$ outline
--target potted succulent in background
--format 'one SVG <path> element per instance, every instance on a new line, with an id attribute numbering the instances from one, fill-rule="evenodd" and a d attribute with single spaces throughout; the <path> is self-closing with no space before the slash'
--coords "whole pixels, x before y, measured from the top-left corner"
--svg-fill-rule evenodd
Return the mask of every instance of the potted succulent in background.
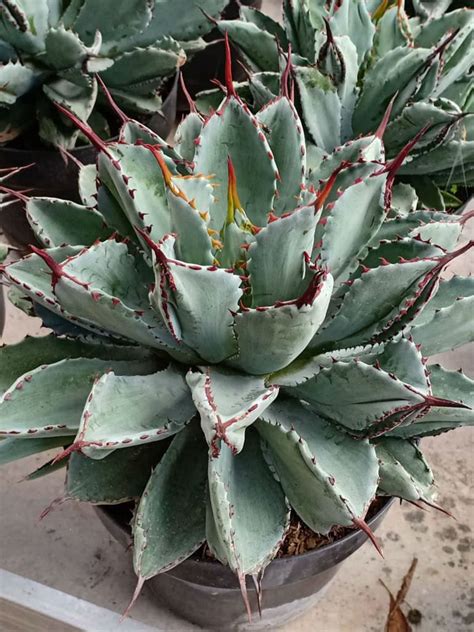
<path id="1" fill-rule="evenodd" d="M 414 135 L 428 123 L 431 129 L 416 146 L 399 171 L 400 179 L 414 186 L 424 206 L 441 210 L 461 204 L 452 191 L 462 198 L 474 181 L 474 95 L 472 87 L 472 70 L 474 63 L 474 10 L 465 3 L 456 3 L 455 10 L 448 11 L 450 2 L 414 2 L 408 16 L 401 1 L 395 4 L 376 0 L 342 0 L 338 2 L 324 2 L 320 0 L 283 0 L 283 25 L 253 8 L 243 8 L 241 21 L 217 21 L 218 28 L 229 35 L 251 73 L 249 82 L 238 86 L 239 92 L 258 109 L 278 93 L 280 71 L 286 64 L 285 52 L 291 45 L 293 70 L 296 82 L 297 105 L 307 132 L 311 164 L 317 164 L 338 146 L 376 128 L 392 100 L 392 110 L 384 139 L 388 158 L 393 158 Z M 202 94 L 201 103 L 217 105 L 221 98 L 218 90 Z"/>
<path id="2" fill-rule="evenodd" d="M 5 0 L 0 5 L 0 84 L 5 87 L 0 91 L 0 168 L 32 165 L 28 170 L 18 174 L 11 180 L 11 186 L 19 190 L 32 190 L 38 195 L 51 195 L 74 199 L 76 195 L 77 160 L 85 164 L 94 161 L 95 151 L 80 133 L 55 106 L 59 104 L 68 108 L 106 139 L 116 136 L 119 124 L 98 89 L 97 74 L 107 84 L 115 99 L 127 112 L 146 121 L 151 128 L 166 137 L 175 121 L 177 89 L 177 70 L 194 54 L 204 50 L 207 44 L 202 38 L 214 27 L 207 16 L 218 17 L 230 0 L 126 0 L 118 3 L 114 0 L 84 1 L 40 0 L 26 4 L 18 0 Z M 12 206 L 0 213 L 3 229 L 22 243 L 28 243 L 23 216 L 18 213 L 18 206 Z M 205 60 L 192 68 L 201 89 L 208 87 L 213 71 Z M 71 152 L 74 158 L 69 160 L 54 148 Z"/>
<path id="3" fill-rule="evenodd" d="M 439 279 L 445 266 L 472 246 L 456 247 L 464 219 L 458 215 L 403 207 L 394 175 L 420 136 L 415 137 L 394 160 L 384 160 L 383 127 L 333 152 L 325 161 L 330 173 L 316 189 L 308 178 L 304 130 L 292 101 L 289 73 L 285 73 L 281 95 L 254 116 L 234 92 L 228 57 L 226 100 L 205 122 L 195 111 L 182 123 L 176 148 L 172 148 L 138 122 L 125 121 L 119 141 L 106 143 L 70 112 L 69 117 L 98 149 L 97 164 L 82 168 L 80 182 L 82 205 L 48 198 L 30 198 L 26 214 L 42 248 L 3 269 L 3 277 L 54 333 L 1 349 L 0 463 L 55 447 L 58 456 L 32 475 L 36 478 L 67 464 L 65 498 L 104 505 L 102 516 L 123 539 L 130 515 L 124 501 L 136 502 L 132 524 L 137 585 L 133 603 L 146 579 L 152 579 L 171 608 L 204 626 L 230 629 L 247 616 L 257 605 L 274 625 L 300 613 L 336 571 L 339 563 L 369 536 L 377 544 L 365 517 L 372 506 L 374 528 L 384 514 L 375 497 L 398 497 L 416 503 L 434 504 L 434 477 L 415 440 L 473 423 L 472 381 L 460 373 L 426 366 L 425 356 L 459 346 L 472 339 L 473 278 Z M 337 541 L 321 549 L 272 561 L 281 550 L 290 525 L 300 521 L 315 534 L 328 534 Z M 351 531 L 333 531 L 335 524 Z"/>

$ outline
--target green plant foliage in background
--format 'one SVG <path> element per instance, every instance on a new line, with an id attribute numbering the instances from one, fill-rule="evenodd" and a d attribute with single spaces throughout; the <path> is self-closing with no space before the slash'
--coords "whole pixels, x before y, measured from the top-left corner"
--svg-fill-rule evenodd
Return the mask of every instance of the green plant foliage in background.
<path id="1" fill-rule="evenodd" d="M 414 186 L 425 205 L 440 210 L 460 204 L 457 194 L 458 185 L 468 187 L 474 185 L 474 104 L 473 81 L 474 55 L 474 10 L 459 3 L 450 11 L 450 1 L 414 2 L 409 16 L 402 2 L 367 0 L 283 0 L 283 26 L 257 10 L 246 7 L 242 8 L 240 21 L 221 20 L 217 23 L 222 33 L 227 33 L 240 53 L 250 73 L 249 81 L 238 86 L 239 93 L 258 109 L 278 94 L 281 72 L 286 65 L 287 51 L 291 49 L 292 71 L 295 77 L 297 104 L 307 134 L 311 164 L 317 167 L 320 161 L 349 140 L 374 132 L 381 123 L 387 107 L 392 103 L 390 118 L 384 139 L 388 159 L 392 159 L 413 136 L 428 125 L 429 130 L 406 159 L 399 172 L 400 177 Z M 202 94 L 200 102 L 203 108 L 220 101 L 219 91 L 214 90 Z"/>
<path id="2" fill-rule="evenodd" d="M 68 149 L 73 148 L 80 132 L 53 106 L 58 103 L 65 106 L 105 136 L 110 135 L 107 121 L 96 107 L 98 96 L 97 73 L 108 86 L 116 99 L 129 113 L 148 116 L 159 113 L 162 102 L 160 92 L 166 79 L 176 73 L 189 56 L 205 47 L 203 38 L 213 27 L 202 11 L 217 18 L 229 0 L 58 0 L 2 0 L 0 6 L 0 143 L 11 142 L 37 122 L 39 135 L 45 143 Z"/>

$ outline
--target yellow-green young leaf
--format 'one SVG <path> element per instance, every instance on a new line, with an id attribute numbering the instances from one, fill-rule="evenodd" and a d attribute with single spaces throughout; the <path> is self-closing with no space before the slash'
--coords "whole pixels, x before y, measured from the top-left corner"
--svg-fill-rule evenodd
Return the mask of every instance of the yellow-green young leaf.
<path id="1" fill-rule="evenodd" d="M 277 168 L 268 142 L 262 130 L 246 106 L 236 96 L 229 96 L 217 112 L 208 119 L 200 135 L 195 157 L 195 172 L 215 176 L 214 181 L 220 184 L 218 199 L 212 209 L 210 223 L 211 228 L 219 230 L 223 227 L 227 211 L 227 197 L 225 187 L 228 177 L 227 163 L 229 155 L 235 168 L 238 193 L 243 208 L 252 222 L 258 226 L 265 226 L 267 214 L 272 210 L 277 180 Z"/>
<path id="2" fill-rule="evenodd" d="M 194 423 L 189 425 L 174 438 L 170 446 L 152 474 L 139 503 L 133 527 L 134 543 L 134 566 L 136 574 L 142 579 L 148 579 L 177 565 L 191 555 L 205 541 L 207 466 L 207 448 L 198 424 Z"/>

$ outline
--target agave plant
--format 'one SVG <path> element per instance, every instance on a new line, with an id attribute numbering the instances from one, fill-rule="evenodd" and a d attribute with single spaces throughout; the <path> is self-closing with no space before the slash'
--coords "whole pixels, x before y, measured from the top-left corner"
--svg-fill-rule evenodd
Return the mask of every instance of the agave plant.
<path id="1" fill-rule="evenodd" d="M 0 460 L 5 462 L 51 448 L 61 448 L 57 457 L 31 476 L 35 478 L 67 462 L 65 497 L 101 505 L 137 500 L 133 526 L 137 596 L 144 581 L 173 567 L 194 553 L 205 541 L 216 558 L 236 572 L 246 603 L 246 575 L 255 576 L 258 587 L 264 568 L 276 555 L 293 511 L 315 532 L 326 533 L 335 525 L 361 528 L 374 538 L 363 518 L 376 494 L 395 496 L 416 503 L 434 503 L 433 475 L 415 439 L 473 423 L 473 382 L 462 374 L 426 364 L 426 355 L 455 348 L 472 339 L 473 279 L 456 277 L 440 282 L 443 268 L 470 247 L 456 247 L 464 219 L 459 216 L 413 208 L 413 200 L 393 180 L 413 141 L 395 160 L 385 161 L 381 129 L 335 150 L 325 161 L 328 176 L 316 189 L 306 178 L 306 148 L 303 128 L 285 85 L 280 96 L 254 116 L 235 92 L 227 65 L 227 99 L 206 121 L 193 111 L 179 129 L 179 143 L 173 148 L 137 121 L 126 120 L 118 142 L 104 143 L 72 114 L 68 115 L 99 149 L 97 165 L 84 168 L 79 179 L 83 204 L 35 197 L 26 201 L 29 220 L 43 248 L 2 269 L 16 303 L 21 297 L 54 333 L 1 349 Z"/>
<path id="2" fill-rule="evenodd" d="M 113 0 L 3 0 L 0 6 L 0 143 L 10 142 L 37 122 L 39 135 L 45 143 L 69 149 L 75 146 L 79 131 L 58 113 L 53 104 L 61 103 L 85 121 L 90 120 L 91 125 L 107 134 L 107 123 L 96 107 L 98 93 L 96 73 L 110 86 L 116 100 L 129 112 L 150 115 L 160 112 L 161 102 L 160 91 L 166 78 L 174 74 L 190 55 L 202 49 L 206 43 L 201 38 L 213 27 L 201 11 L 217 17 L 229 0 L 125 0 L 118 3 Z"/>
<path id="3" fill-rule="evenodd" d="M 291 49 L 298 96 L 298 109 L 302 116 L 309 141 L 318 148 L 311 152 L 316 163 L 346 141 L 374 131 L 380 123 L 389 102 L 393 101 L 391 117 L 384 139 L 388 157 L 393 158 L 410 139 L 427 123 L 431 124 L 430 131 L 407 158 L 399 173 L 406 180 L 412 179 L 428 206 L 444 210 L 444 199 L 439 190 L 458 185 L 473 185 L 474 156 L 472 71 L 474 63 L 474 11 L 467 7 L 447 12 L 450 2 L 413 2 L 418 14 L 408 18 L 403 3 L 374 0 L 283 0 L 283 26 L 257 10 L 242 7 L 242 21 L 217 21 L 222 32 L 228 33 L 233 43 L 237 46 L 251 73 L 249 83 L 239 85 L 239 91 L 259 108 L 278 93 L 280 69 L 287 64 L 281 51 Z M 206 102 L 217 97 L 214 91 L 203 96 Z"/>

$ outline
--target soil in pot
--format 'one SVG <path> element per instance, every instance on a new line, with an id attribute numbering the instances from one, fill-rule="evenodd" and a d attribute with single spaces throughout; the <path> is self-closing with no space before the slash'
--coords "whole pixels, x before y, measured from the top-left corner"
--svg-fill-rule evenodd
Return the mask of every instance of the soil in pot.
<path id="1" fill-rule="evenodd" d="M 316 604 L 336 574 L 344 560 L 353 553 L 366 541 L 367 537 L 360 529 L 334 529 L 326 536 L 321 536 L 304 527 L 297 517 L 293 515 L 290 530 L 277 557 L 266 569 L 262 580 L 263 615 L 261 619 L 255 613 L 253 623 L 249 626 L 237 579 L 230 569 L 213 559 L 206 547 L 202 547 L 195 555 L 171 570 L 147 581 L 148 588 L 159 601 L 179 616 L 207 629 L 212 628 L 222 630 L 271 630 L 299 616 Z M 127 547 L 130 543 L 130 522 L 133 506 L 97 507 L 99 517 L 112 534 Z M 379 527 L 393 500 L 382 498 L 376 500 L 371 506 L 367 521 L 372 531 Z M 252 578 L 247 577 L 247 587 L 252 611 L 258 614 L 258 602 Z"/>

